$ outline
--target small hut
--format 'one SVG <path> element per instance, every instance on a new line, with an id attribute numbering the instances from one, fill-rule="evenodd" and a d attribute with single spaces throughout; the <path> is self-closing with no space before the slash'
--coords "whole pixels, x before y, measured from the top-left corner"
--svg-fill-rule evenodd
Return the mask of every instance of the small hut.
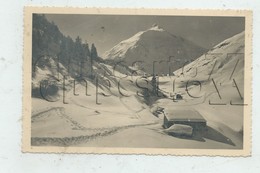
<path id="1" fill-rule="evenodd" d="M 202 115 L 200 113 L 193 109 L 179 109 L 176 108 L 172 109 L 165 109 L 164 114 L 163 128 L 168 128 L 173 125 L 176 124 L 190 125 L 193 129 L 197 130 L 204 129 L 206 126 L 206 121 Z"/>

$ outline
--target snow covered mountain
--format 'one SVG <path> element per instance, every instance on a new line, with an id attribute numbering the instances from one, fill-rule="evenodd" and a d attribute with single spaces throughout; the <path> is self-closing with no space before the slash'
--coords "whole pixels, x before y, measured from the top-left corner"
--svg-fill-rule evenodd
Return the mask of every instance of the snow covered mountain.
<path id="1" fill-rule="evenodd" d="M 243 134 L 243 120 L 244 116 L 243 111 L 244 106 L 233 106 L 230 104 L 247 104 L 243 98 L 245 92 L 244 87 L 245 83 L 244 79 L 245 77 L 244 73 L 245 61 L 246 58 L 244 54 L 245 44 L 245 31 L 238 34 L 223 41 L 215 46 L 204 55 L 182 68 L 174 72 L 176 75 L 176 80 L 180 82 L 180 89 L 186 94 L 184 81 L 199 81 L 202 86 L 195 85 L 196 82 L 188 87 L 189 93 L 194 96 L 198 96 L 203 98 L 200 104 L 195 105 L 194 108 L 200 111 L 201 114 L 207 119 L 209 123 L 214 124 L 219 129 L 225 130 L 221 127 L 223 124 L 227 127 L 240 134 Z M 215 106 L 215 104 L 224 104 L 221 106 Z M 186 95 L 188 99 L 192 97 Z"/>
<path id="2" fill-rule="evenodd" d="M 180 76 L 184 74 L 185 77 L 192 76 L 196 76 L 196 78 L 205 79 L 209 78 L 209 76 L 220 82 L 225 82 L 232 81 L 234 78 L 238 83 L 243 83 L 244 77 L 244 52 L 245 38 L 245 34 L 246 33 L 242 32 L 234 36 L 225 40 L 214 47 L 205 54 L 194 61 L 187 65 L 182 69 L 176 70 L 175 74 Z"/>
<path id="3" fill-rule="evenodd" d="M 153 73 L 153 61 L 158 61 L 155 64 L 155 73 L 162 74 L 166 74 L 170 73 L 179 68 L 186 62 L 191 62 L 197 57 L 201 55 L 205 52 L 205 49 L 198 46 L 191 42 L 180 37 L 174 35 L 161 28 L 157 25 L 153 25 L 150 29 L 143 31 L 139 32 L 130 38 L 121 42 L 105 53 L 103 57 L 105 59 L 117 61 L 122 60 L 129 66 L 132 66 L 134 62 L 139 61 L 139 70 L 142 66 L 144 71 L 151 74 Z M 169 69 L 169 57 L 171 57 L 171 69 Z M 140 61 L 143 61 L 142 65 L 140 65 Z M 133 65 L 138 65 L 137 63 Z"/>
<path id="4" fill-rule="evenodd" d="M 245 60 L 247 60 L 244 54 L 245 44 L 245 31 L 238 34 L 223 41 L 215 46 L 206 53 L 192 62 L 179 69 L 174 72 L 175 76 L 170 78 L 168 77 L 160 77 L 160 88 L 164 94 L 168 94 L 171 98 L 171 92 L 177 93 L 181 95 L 183 100 L 174 102 L 163 99 L 158 100 L 153 106 L 154 108 L 161 107 L 165 109 L 165 110 L 178 107 L 179 108 L 187 109 L 192 108 L 198 111 L 206 120 L 208 126 L 223 134 L 224 136 L 228 136 L 229 138 L 222 141 L 227 141 L 233 138 L 232 141 L 237 147 L 242 146 L 244 127 L 244 119 L 245 115 L 243 110 L 247 104 L 245 97 L 245 77 L 244 72 L 245 68 Z M 219 139 L 217 135 L 213 135 L 211 139 Z"/>

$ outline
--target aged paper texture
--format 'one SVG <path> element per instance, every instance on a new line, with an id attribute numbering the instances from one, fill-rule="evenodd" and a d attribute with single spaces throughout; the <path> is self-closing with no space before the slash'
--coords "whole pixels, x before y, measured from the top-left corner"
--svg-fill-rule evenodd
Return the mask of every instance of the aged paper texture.
<path id="1" fill-rule="evenodd" d="M 23 75 L 23 125 L 22 152 L 58 153 L 85 153 L 187 155 L 228 156 L 249 156 L 251 152 L 251 94 L 252 26 L 252 12 L 244 10 L 204 10 L 150 9 L 67 8 L 33 7 L 24 7 L 24 52 Z"/>

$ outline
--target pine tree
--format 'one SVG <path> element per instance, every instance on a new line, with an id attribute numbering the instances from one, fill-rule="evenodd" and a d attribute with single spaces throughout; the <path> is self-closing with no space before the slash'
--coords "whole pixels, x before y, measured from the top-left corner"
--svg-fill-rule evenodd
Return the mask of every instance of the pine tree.
<path id="1" fill-rule="evenodd" d="M 98 57 L 96 48 L 94 44 L 91 45 L 90 58 L 90 63 L 91 73 L 91 77 L 93 77 L 93 61 L 98 59 L 96 58 Z"/>
<path id="2" fill-rule="evenodd" d="M 97 51 L 97 50 L 94 44 L 92 44 L 91 47 L 91 56 L 93 60 L 96 60 L 98 56 Z"/>
<path id="3" fill-rule="evenodd" d="M 154 74 L 151 81 L 152 89 L 152 91 L 153 95 L 156 95 L 158 89 L 157 84 L 156 76 Z"/>
<path id="4" fill-rule="evenodd" d="M 86 63 L 87 65 L 90 56 L 90 52 L 89 47 L 87 42 L 85 41 L 86 42 L 82 45 L 83 49 L 83 57 L 81 61 L 81 67 L 82 75 L 85 76 L 89 74 L 87 73 L 89 73 L 87 68 L 86 67 Z"/>

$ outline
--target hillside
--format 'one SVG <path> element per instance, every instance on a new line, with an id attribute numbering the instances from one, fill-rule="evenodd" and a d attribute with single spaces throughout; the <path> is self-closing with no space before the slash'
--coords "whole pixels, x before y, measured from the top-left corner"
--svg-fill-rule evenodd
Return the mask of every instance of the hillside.
<path id="1" fill-rule="evenodd" d="M 32 42 L 32 97 L 42 98 L 43 96 L 42 89 L 48 96 L 45 97 L 56 97 L 61 94 L 57 91 L 62 89 L 63 85 L 62 81 L 65 77 L 67 81 L 74 80 L 78 81 L 81 80 L 91 81 L 92 82 L 96 75 L 100 75 L 102 74 L 97 74 L 97 70 L 94 70 L 99 68 L 99 63 L 103 62 L 99 56 L 96 48 L 94 44 L 89 47 L 88 43 L 83 41 L 79 36 L 74 40 L 71 37 L 63 35 L 60 31 L 57 25 L 53 22 L 48 21 L 44 15 L 38 14 L 34 14 L 33 17 Z M 68 88 L 67 89 L 71 88 L 71 82 L 68 82 Z"/>
<path id="2" fill-rule="evenodd" d="M 176 84 L 176 88 L 175 92 L 179 92 L 183 94 L 184 99 L 187 103 L 183 104 L 193 107 L 208 118 L 209 121 L 215 125 L 220 126 L 226 125 L 225 126 L 237 132 L 243 132 L 243 104 L 246 104 L 243 99 L 244 95 L 244 59 L 245 33 L 243 32 L 227 39 L 213 47 L 207 54 L 200 57 L 183 68 L 176 71 L 176 76 L 175 80 Z M 164 87 L 171 91 L 172 84 L 170 83 Z"/>
<path id="3" fill-rule="evenodd" d="M 93 69 L 93 61 L 100 62 L 103 60 L 98 56 L 97 50 L 93 42 L 90 47 L 87 41 L 82 40 L 78 35 L 74 41 L 70 36 L 66 36 L 61 33 L 57 25 L 53 22 L 48 21 L 44 15 L 34 14 L 33 17 L 32 47 L 32 63 L 33 67 L 37 66 L 41 66 L 40 61 L 44 64 L 43 58 L 49 57 L 53 59 L 57 63 L 61 63 L 68 71 L 69 75 L 76 77 L 83 76 L 87 77 L 91 76 L 90 72 L 91 73 Z"/>
<path id="4" fill-rule="evenodd" d="M 183 68 L 178 70 L 175 72 L 177 76 L 181 76 L 197 78 L 205 80 L 209 78 L 209 77 L 213 78 L 220 83 L 229 82 L 235 79 L 239 83 L 243 83 L 244 75 L 244 45 L 245 45 L 244 41 L 245 33 L 243 32 L 232 37 L 227 39 L 220 43 L 215 46 L 204 55 L 187 65 Z"/>

